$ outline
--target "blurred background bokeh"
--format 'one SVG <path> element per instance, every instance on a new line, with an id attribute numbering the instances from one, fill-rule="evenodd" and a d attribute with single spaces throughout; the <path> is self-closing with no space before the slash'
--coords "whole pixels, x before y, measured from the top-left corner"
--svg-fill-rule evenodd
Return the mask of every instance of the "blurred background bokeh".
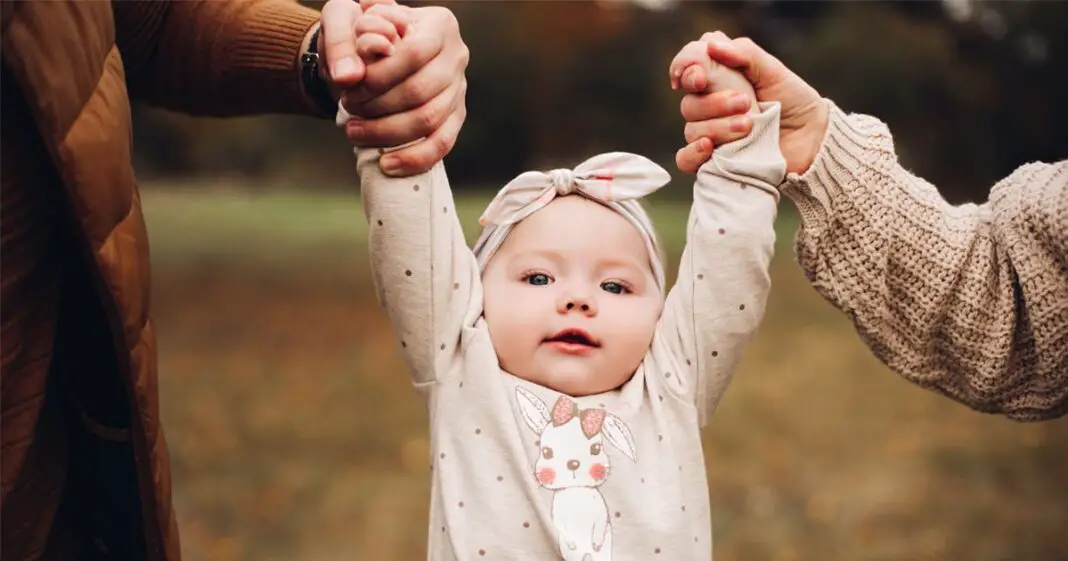
<path id="1" fill-rule="evenodd" d="M 162 409 L 174 467 L 175 500 L 187 560 L 410 560 L 424 558 L 429 479 L 426 411 L 412 390 L 389 325 L 374 299 L 367 266 L 365 230 L 351 150 L 332 123 L 299 118 L 193 119 L 137 105 L 135 112 L 135 155 L 152 243 L 155 314 L 159 330 Z M 471 53 L 467 120 L 455 150 L 446 160 L 463 218 L 473 235 L 476 216 L 496 188 L 523 170 L 574 164 L 600 151 L 625 150 L 646 154 L 672 170 L 674 151 L 683 144 L 678 94 L 668 88 L 667 63 L 684 43 L 714 29 L 753 38 L 845 110 L 872 114 L 889 123 L 905 166 L 933 182 L 955 203 L 985 200 L 992 184 L 1023 162 L 1068 158 L 1068 2 L 779 2 L 634 1 L 435 1 L 454 10 Z M 1024 425 L 977 413 L 902 381 L 869 355 L 844 317 L 810 289 L 793 260 L 791 244 L 797 221 L 793 206 L 783 202 L 768 315 L 706 437 L 717 561 L 891 560 L 1052 561 L 1068 559 L 1068 420 Z M 674 257 L 679 253 L 689 186 L 678 173 L 675 182 L 656 196 L 652 210 Z"/>

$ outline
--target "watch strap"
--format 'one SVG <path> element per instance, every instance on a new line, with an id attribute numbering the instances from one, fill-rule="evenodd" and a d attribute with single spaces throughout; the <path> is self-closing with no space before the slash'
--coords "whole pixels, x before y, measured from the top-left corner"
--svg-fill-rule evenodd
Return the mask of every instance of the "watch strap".
<path id="1" fill-rule="evenodd" d="M 321 29 L 317 26 L 310 39 L 307 49 L 300 57 L 300 67 L 301 85 L 305 94 L 314 106 L 318 114 L 325 118 L 333 118 L 337 112 L 337 100 L 333 97 L 325 80 L 321 78 L 320 69 L 324 61 L 318 50 L 318 41 Z"/>

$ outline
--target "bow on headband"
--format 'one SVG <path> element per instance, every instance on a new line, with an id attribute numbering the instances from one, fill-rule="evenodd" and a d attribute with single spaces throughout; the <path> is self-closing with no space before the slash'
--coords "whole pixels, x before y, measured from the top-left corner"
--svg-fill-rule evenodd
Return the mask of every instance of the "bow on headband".
<path id="1" fill-rule="evenodd" d="M 546 205 L 556 197 L 577 193 L 599 202 L 606 203 L 639 199 L 654 192 L 671 180 L 668 172 L 649 159 L 638 155 L 622 152 L 613 152 L 596 156 L 582 163 L 573 170 L 559 169 L 547 173 L 535 171 L 525 172 L 504 186 L 487 208 L 480 219 L 481 225 L 494 225 L 515 224 Z"/>
<path id="2" fill-rule="evenodd" d="M 656 282 L 662 293 L 665 289 L 664 273 L 652 224 L 638 200 L 654 192 L 670 181 L 670 174 L 648 158 L 626 152 L 613 152 L 596 156 L 582 163 L 573 170 L 559 169 L 547 173 L 534 171 L 523 173 L 504 186 L 489 204 L 479 221 L 485 227 L 474 246 L 474 252 L 482 271 L 514 225 L 547 205 L 558 196 L 577 194 L 598 202 L 619 213 L 636 227 L 644 239 Z"/>

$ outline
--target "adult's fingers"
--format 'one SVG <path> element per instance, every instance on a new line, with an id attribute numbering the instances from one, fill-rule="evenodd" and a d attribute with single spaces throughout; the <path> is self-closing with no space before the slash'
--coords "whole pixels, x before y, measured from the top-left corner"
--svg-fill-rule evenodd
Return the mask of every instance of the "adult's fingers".
<path id="1" fill-rule="evenodd" d="M 739 116 L 687 123 L 684 128 L 684 137 L 687 143 L 692 143 L 701 138 L 708 138 L 715 145 L 723 145 L 744 137 L 751 131 L 753 123 L 748 116 L 743 115 Z"/>
<path id="2" fill-rule="evenodd" d="M 430 169 L 437 162 L 442 160 L 453 148 L 466 116 L 466 107 L 462 104 L 448 117 L 442 125 L 430 135 L 421 141 L 405 148 L 383 156 L 380 162 L 380 166 L 386 175 L 395 176 L 406 176 L 424 172 Z"/>
<path id="3" fill-rule="evenodd" d="M 751 64 L 751 53 L 741 47 L 735 41 L 724 38 L 710 38 L 706 40 L 703 36 L 702 40 L 705 41 L 708 47 L 708 54 L 712 56 L 723 64 L 735 68 L 742 68 Z"/>
<path id="4" fill-rule="evenodd" d="M 394 88 L 428 65 L 438 66 L 445 65 L 453 71 L 453 80 L 461 75 L 469 59 L 469 51 L 460 38 L 458 24 L 450 10 L 432 6 L 418 9 L 418 13 L 408 34 L 396 47 L 394 55 L 375 63 L 359 87 L 354 89 L 346 99 L 347 107 L 376 97 Z"/>
<path id="5" fill-rule="evenodd" d="M 747 38 L 739 38 L 730 41 L 722 40 L 714 40 L 707 42 L 707 52 L 712 59 L 722 64 L 736 69 L 742 72 L 755 88 L 760 89 L 760 80 L 765 51 Z"/>
<path id="6" fill-rule="evenodd" d="M 466 88 L 466 80 L 454 84 L 424 104 L 412 110 L 372 119 L 357 118 L 349 121 L 346 126 L 346 134 L 352 144 L 359 146 L 370 147 L 394 146 L 432 135 L 437 130 L 442 127 L 459 106 L 463 105 Z"/>
<path id="7" fill-rule="evenodd" d="M 700 121 L 743 114 L 749 111 L 752 102 L 747 95 L 738 91 L 725 90 L 708 94 L 687 94 L 680 103 L 680 111 L 685 121 L 689 122 Z"/>
<path id="8" fill-rule="evenodd" d="M 439 57 L 396 86 L 385 93 L 362 103 L 359 91 L 345 93 L 342 103 L 350 113 L 366 119 L 410 111 L 418 108 L 448 89 L 464 82 L 463 68 L 456 68 L 457 61 L 449 61 Z"/>
<path id="9" fill-rule="evenodd" d="M 685 173 L 696 173 L 700 167 L 711 157 L 713 147 L 713 143 L 707 138 L 701 138 L 677 151 L 676 156 L 676 164 L 679 170 Z"/>
<path id="10" fill-rule="evenodd" d="M 320 50 L 325 56 L 328 73 L 334 84 L 340 87 L 349 87 L 358 83 L 364 76 L 365 68 L 357 53 L 357 45 L 354 27 L 362 12 L 360 6 L 352 0 L 329 0 L 323 7 L 321 14 L 320 35 Z"/>
<path id="11" fill-rule="evenodd" d="M 432 38 L 421 38 L 417 41 L 413 36 L 395 45 L 393 56 L 376 61 L 359 86 L 346 91 L 344 101 L 345 107 L 353 111 L 362 103 L 388 92 L 424 68 L 440 52 L 441 42 Z"/>

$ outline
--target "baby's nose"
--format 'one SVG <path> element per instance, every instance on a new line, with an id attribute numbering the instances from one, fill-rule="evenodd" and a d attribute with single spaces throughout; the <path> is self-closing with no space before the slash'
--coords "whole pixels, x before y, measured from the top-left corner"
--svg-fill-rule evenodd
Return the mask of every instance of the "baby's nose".
<path id="1" fill-rule="evenodd" d="M 575 311 L 588 316 L 593 316 L 597 314 L 597 306 L 593 299 L 584 294 L 572 293 L 574 294 L 568 294 L 558 300 L 558 313 L 565 314 Z"/>
<path id="2" fill-rule="evenodd" d="M 567 461 L 566 466 L 569 470 L 574 471 L 578 470 L 580 466 L 580 462 L 577 460 L 572 459 L 572 460 Z"/>

